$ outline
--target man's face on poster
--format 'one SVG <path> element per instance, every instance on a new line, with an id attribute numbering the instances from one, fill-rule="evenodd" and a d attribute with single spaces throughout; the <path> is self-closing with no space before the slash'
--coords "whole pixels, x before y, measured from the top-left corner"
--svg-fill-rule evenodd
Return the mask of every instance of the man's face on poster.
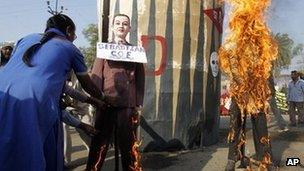
<path id="1" fill-rule="evenodd" d="M 125 38 L 130 31 L 131 28 L 129 19 L 125 16 L 116 16 L 114 19 L 112 28 L 114 33 L 115 37 L 119 37 L 120 38 L 125 39 Z"/>

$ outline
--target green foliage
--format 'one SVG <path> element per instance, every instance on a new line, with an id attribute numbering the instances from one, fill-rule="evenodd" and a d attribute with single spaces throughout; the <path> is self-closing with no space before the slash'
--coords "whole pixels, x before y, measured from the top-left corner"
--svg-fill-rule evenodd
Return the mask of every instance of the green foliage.
<path id="1" fill-rule="evenodd" d="M 286 34 L 276 33 L 278 34 L 273 35 L 274 39 L 277 41 L 278 47 L 278 57 L 276 61 L 274 63 L 274 68 L 273 73 L 274 71 L 274 76 L 278 76 L 281 69 L 288 67 L 290 65 L 292 57 L 293 57 L 293 53 L 292 48 L 293 50 L 294 41 L 290 38 L 288 34 L 284 33 Z"/>
<path id="2" fill-rule="evenodd" d="M 98 40 L 98 29 L 97 24 L 89 24 L 82 32 L 89 43 L 90 46 L 88 47 L 81 47 L 79 48 L 81 52 L 82 52 L 85 57 L 85 61 L 88 67 L 91 68 L 96 57 L 96 44 Z"/>
<path id="3" fill-rule="evenodd" d="M 300 43 L 301 44 L 296 45 L 293 49 L 293 52 L 292 52 L 294 56 L 296 56 L 302 54 L 304 46 L 304 45 Z"/>

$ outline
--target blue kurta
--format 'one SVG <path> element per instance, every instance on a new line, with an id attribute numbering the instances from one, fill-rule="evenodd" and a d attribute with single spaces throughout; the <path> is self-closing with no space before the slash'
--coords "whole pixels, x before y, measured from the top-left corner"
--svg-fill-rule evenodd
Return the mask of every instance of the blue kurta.
<path id="1" fill-rule="evenodd" d="M 46 170 L 50 171 L 63 170 L 62 134 L 60 117 L 59 100 L 67 75 L 72 68 L 76 74 L 82 74 L 86 73 L 87 69 L 85 65 L 83 56 L 77 48 L 69 41 L 62 37 L 56 37 L 43 44 L 34 54 L 31 58 L 31 63 L 35 67 L 28 67 L 23 63 L 22 58 L 25 51 L 32 45 L 40 41 L 42 34 L 32 34 L 18 41 L 10 60 L 4 68 L 0 70 L 0 171 L 12 171 L 16 170 L 21 171 L 41 171 Z M 65 36 L 56 29 L 50 29 L 60 35 Z"/>

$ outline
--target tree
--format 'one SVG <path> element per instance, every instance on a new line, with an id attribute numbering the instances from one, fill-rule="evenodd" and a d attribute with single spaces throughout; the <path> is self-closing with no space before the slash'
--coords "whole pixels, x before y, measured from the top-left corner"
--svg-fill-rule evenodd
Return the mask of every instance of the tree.
<path id="1" fill-rule="evenodd" d="M 291 59 L 293 56 L 293 52 L 292 50 L 294 42 L 290 37 L 289 39 L 289 35 L 285 33 L 286 34 L 277 33 L 276 35 L 272 35 L 276 41 L 278 45 L 278 55 L 276 61 L 274 61 L 273 66 L 272 73 L 269 79 L 269 87 L 271 91 L 270 107 L 277 121 L 278 125 L 280 129 L 284 129 L 286 125 L 286 124 L 283 118 L 280 110 L 278 110 L 278 106 L 275 99 L 276 93 L 274 86 L 274 77 L 279 76 L 281 69 L 288 67 L 290 65 Z"/>
<path id="2" fill-rule="evenodd" d="M 293 52 L 292 52 L 294 56 L 296 56 L 302 54 L 304 46 L 301 42 L 300 44 L 298 44 L 293 48 Z"/>
<path id="3" fill-rule="evenodd" d="M 277 42 L 278 46 L 278 53 L 277 60 L 274 62 L 273 71 L 274 76 L 277 77 L 282 69 L 288 67 L 290 64 L 291 60 L 293 56 L 293 51 L 292 51 L 294 43 L 294 41 L 290 38 L 288 34 L 284 33 L 286 34 L 277 33 L 276 35 L 273 35 L 274 38 Z"/>
<path id="4" fill-rule="evenodd" d="M 85 57 L 85 61 L 87 66 L 90 68 L 91 68 L 96 57 L 96 44 L 98 40 L 98 29 L 97 24 L 89 24 L 82 32 L 89 43 L 89 47 L 80 47 L 80 51 L 82 52 Z"/>
<path id="5" fill-rule="evenodd" d="M 278 106 L 275 99 L 276 93 L 274 83 L 274 77 L 278 76 L 281 70 L 282 69 L 287 67 L 290 65 L 293 54 L 292 48 L 293 48 L 294 41 L 290 38 L 288 34 L 284 34 L 278 33 L 277 34 L 273 36 L 276 41 L 278 45 L 278 55 L 276 60 L 273 64 L 272 74 L 271 75 L 269 79 L 269 87 L 271 91 L 272 96 L 270 100 L 270 107 L 277 121 L 278 125 L 280 129 L 284 129 L 286 125 L 286 124 L 281 114 L 281 110 L 278 110 Z"/>

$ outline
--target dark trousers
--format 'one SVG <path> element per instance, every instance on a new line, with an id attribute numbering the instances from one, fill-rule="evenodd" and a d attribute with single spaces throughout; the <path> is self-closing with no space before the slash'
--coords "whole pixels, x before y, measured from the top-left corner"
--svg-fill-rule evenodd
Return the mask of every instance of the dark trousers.
<path id="1" fill-rule="evenodd" d="M 296 119 L 296 114 L 298 114 L 298 123 L 300 124 L 304 124 L 304 102 L 297 102 L 289 101 L 289 112 L 290 120 L 291 124 L 295 125 L 297 124 Z M 297 112 L 296 110 L 297 108 Z"/>
<path id="2" fill-rule="evenodd" d="M 117 140 L 117 148 L 120 150 L 121 156 L 122 167 L 124 171 L 132 170 L 133 165 L 136 159 L 131 151 L 134 144 L 136 140 L 136 134 L 137 124 L 133 122 L 136 116 L 133 108 L 108 108 L 104 111 L 97 111 L 95 123 L 95 128 L 100 131 L 98 135 L 93 137 L 92 140 L 89 153 L 86 170 L 90 170 L 99 171 L 103 165 L 110 142 L 113 138 L 112 135 L 117 136 L 113 139 Z M 115 132 L 113 135 L 113 131 Z"/>
<path id="3" fill-rule="evenodd" d="M 245 118 L 244 116 L 244 122 L 242 125 L 242 118 L 240 110 L 234 100 L 233 100 L 231 105 L 230 112 L 230 123 L 229 144 L 229 148 L 228 159 L 236 161 L 241 160 L 244 155 L 245 147 L 244 145 L 240 147 L 237 146 L 241 143 L 242 137 L 242 133 L 246 134 L 245 133 L 246 116 Z M 270 141 L 267 141 L 268 139 L 267 121 L 265 113 L 259 113 L 259 114 L 255 116 L 251 116 L 252 128 L 253 133 L 254 143 L 256 154 L 256 158 L 257 160 L 262 161 L 265 156 L 269 156 L 272 161 L 272 157 L 271 146 Z"/>

